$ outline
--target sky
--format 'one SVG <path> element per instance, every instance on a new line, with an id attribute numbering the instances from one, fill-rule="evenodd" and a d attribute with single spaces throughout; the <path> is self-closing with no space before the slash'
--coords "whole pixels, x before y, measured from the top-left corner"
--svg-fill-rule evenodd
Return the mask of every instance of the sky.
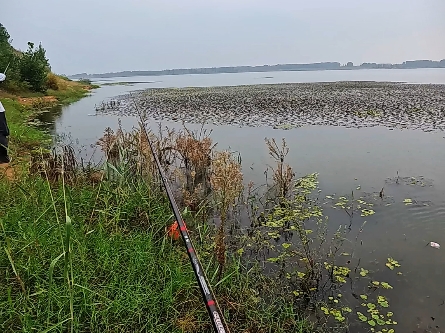
<path id="1" fill-rule="evenodd" d="M 408 60 L 425 59 L 439 60 L 445 58 L 445 0 L 202 0 L 0 0 L 0 22 L 8 29 L 15 47 L 24 50 L 29 40 L 35 43 L 42 42 L 54 72 L 62 74 L 117 72 L 127 70 L 158 70 L 162 69 L 319 62 L 328 61 L 337 61 L 343 64 L 349 61 L 359 64 L 363 62 L 398 63 Z"/>

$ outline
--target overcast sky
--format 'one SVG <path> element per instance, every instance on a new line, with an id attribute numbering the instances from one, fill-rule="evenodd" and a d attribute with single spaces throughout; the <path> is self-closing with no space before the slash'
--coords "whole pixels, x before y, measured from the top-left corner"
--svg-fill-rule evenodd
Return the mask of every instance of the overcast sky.
<path id="1" fill-rule="evenodd" d="M 151 70 L 177 68 L 319 62 L 323 61 L 354 62 L 401 62 L 406 60 L 423 59 L 439 60 L 445 58 L 445 0 L 206 0 L 0 0 L 0 22 L 5 25 L 14 41 L 13 46 L 25 50 L 27 41 L 42 42 L 55 72 L 68 75 L 82 72 L 95 73 L 128 70 Z"/>

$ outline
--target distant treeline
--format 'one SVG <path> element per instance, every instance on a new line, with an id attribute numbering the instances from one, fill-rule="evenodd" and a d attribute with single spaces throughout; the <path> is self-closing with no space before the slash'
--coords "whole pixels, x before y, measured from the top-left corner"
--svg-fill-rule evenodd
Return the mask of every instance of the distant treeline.
<path id="1" fill-rule="evenodd" d="M 346 65 L 342 65 L 338 62 L 327 62 L 304 64 L 283 64 L 273 65 L 251 66 L 214 67 L 210 68 L 173 69 L 153 71 L 127 71 L 98 74 L 91 74 L 83 73 L 70 76 L 70 78 L 76 79 L 95 78 L 127 77 L 140 76 L 184 75 L 185 74 L 206 74 L 229 73 L 254 72 L 292 71 L 308 71 L 331 70 L 344 70 L 367 69 L 404 69 L 427 68 L 445 68 L 445 59 L 440 61 L 424 60 L 406 61 L 401 64 L 391 64 L 363 63 L 356 67 L 352 62 L 348 62 Z"/>

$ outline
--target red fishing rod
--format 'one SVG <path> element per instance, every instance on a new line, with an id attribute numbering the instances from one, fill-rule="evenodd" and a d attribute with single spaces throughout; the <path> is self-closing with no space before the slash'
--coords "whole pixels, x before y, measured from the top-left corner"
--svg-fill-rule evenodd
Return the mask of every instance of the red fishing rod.
<path id="1" fill-rule="evenodd" d="M 209 315 L 212 323 L 213 328 L 216 333 L 230 333 L 225 322 L 224 318 L 212 293 L 210 285 L 207 280 L 205 273 L 199 260 L 197 254 L 190 237 L 185 223 L 182 218 L 167 179 L 162 169 L 159 159 L 148 136 L 145 123 L 143 125 L 145 134 L 164 186 L 174 214 L 176 221 L 178 224 L 182 238 L 184 241 L 187 252 L 191 263 Z"/>

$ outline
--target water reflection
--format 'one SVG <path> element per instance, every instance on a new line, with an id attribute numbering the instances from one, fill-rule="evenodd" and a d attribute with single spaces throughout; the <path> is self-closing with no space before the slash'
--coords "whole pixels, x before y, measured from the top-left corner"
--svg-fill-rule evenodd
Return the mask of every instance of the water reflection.
<path id="1" fill-rule="evenodd" d="M 56 121 L 61 117 L 63 110 L 63 106 L 61 105 L 57 105 L 47 110 L 45 110 L 45 111 L 38 114 L 37 119 L 41 124 L 39 124 L 39 127 L 44 129 L 51 133 L 51 134 L 55 134 L 56 132 Z"/>

